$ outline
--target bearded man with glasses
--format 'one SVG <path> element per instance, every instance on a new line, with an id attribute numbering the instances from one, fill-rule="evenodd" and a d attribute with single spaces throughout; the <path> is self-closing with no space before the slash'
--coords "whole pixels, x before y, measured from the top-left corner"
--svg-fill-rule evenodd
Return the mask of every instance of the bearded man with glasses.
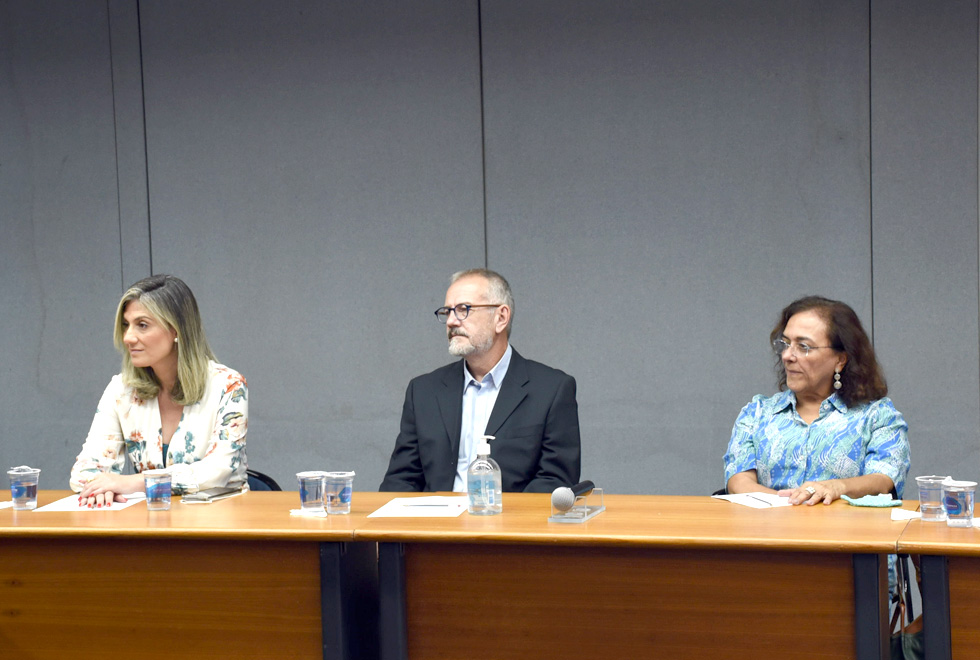
<path id="1" fill-rule="evenodd" d="M 411 380 L 407 389 L 399 433 L 380 491 L 465 491 L 467 466 L 475 459 L 476 442 L 482 435 L 492 435 L 491 454 L 500 466 L 504 492 L 548 492 L 580 481 L 580 438 L 575 379 L 561 371 L 523 358 L 509 343 L 514 306 L 510 285 L 499 273 L 485 269 L 472 269 L 453 274 L 443 307 L 435 311 L 436 318 L 446 325 L 449 354 L 463 359 Z"/>

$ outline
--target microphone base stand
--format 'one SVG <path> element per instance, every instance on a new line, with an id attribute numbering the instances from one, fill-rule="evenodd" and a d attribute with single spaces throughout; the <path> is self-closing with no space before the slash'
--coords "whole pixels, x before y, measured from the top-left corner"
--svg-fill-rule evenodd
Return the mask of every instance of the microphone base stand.
<path id="1" fill-rule="evenodd" d="M 575 503 L 569 511 L 562 512 L 552 507 L 552 515 L 548 518 L 548 522 L 563 523 L 582 523 L 594 517 L 605 510 L 603 499 L 603 492 L 601 488 L 594 488 L 589 494 L 576 497 Z"/>

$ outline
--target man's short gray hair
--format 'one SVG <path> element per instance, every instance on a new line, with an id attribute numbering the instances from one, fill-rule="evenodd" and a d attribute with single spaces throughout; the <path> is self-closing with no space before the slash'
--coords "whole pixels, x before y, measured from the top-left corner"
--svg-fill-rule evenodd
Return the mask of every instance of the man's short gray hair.
<path id="1" fill-rule="evenodd" d="M 510 310 L 510 316 L 506 330 L 509 340 L 514 314 L 514 300 L 511 288 L 507 280 L 500 274 L 492 270 L 480 268 L 457 271 L 452 275 L 450 285 L 465 277 L 478 276 L 485 278 L 488 282 L 487 303 L 507 305 Z"/>

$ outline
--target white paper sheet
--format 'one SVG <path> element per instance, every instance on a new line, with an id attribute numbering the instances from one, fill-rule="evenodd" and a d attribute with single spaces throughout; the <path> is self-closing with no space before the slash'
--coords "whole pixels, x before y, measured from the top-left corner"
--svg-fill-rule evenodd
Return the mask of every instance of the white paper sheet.
<path id="1" fill-rule="evenodd" d="M 921 518 L 921 512 L 908 510 L 900 508 L 891 508 L 891 520 L 896 521 L 903 521 Z"/>
<path id="2" fill-rule="evenodd" d="M 368 517 L 458 517 L 463 511 L 467 510 L 468 498 L 464 496 L 431 496 L 407 498 L 394 498 L 380 508 L 368 515 Z"/>
<path id="3" fill-rule="evenodd" d="M 711 496 L 718 499 L 722 499 L 733 503 L 756 508 L 767 508 L 787 506 L 791 506 L 788 497 L 783 497 L 773 493 L 754 492 L 752 493 L 746 493 L 722 495 L 717 495 Z"/>
<path id="4" fill-rule="evenodd" d="M 13 501 L 7 501 L 5 502 L 0 502 L 0 509 L 3 509 L 8 508 L 13 506 Z"/>
<path id="5" fill-rule="evenodd" d="M 142 502 L 145 500 L 145 493 L 139 492 L 124 495 L 128 501 L 123 503 L 117 502 L 113 502 L 111 506 L 98 508 L 79 505 L 79 496 L 74 494 L 41 507 L 35 509 L 35 512 L 60 512 L 91 511 L 112 511 L 121 510 Z"/>

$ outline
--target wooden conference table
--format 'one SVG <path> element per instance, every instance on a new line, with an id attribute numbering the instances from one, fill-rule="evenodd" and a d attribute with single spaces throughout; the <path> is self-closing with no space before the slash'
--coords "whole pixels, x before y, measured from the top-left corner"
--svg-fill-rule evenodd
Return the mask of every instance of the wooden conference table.
<path id="1" fill-rule="evenodd" d="M 980 646 L 980 587 L 980 528 L 951 528 L 944 523 L 911 521 L 899 540 L 899 552 L 920 555 L 921 571 L 921 587 L 924 616 L 923 620 L 926 657 L 940 659 L 977 657 Z"/>
<path id="2" fill-rule="evenodd" d="M 353 543 L 354 523 L 376 507 L 363 496 L 355 500 L 354 515 L 314 519 L 289 516 L 289 510 L 298 506 L 297 492 L 251 492 L 210 504 L 182 504 L 176 497 L 169 511 L 149 512 L 142 503 L 116 511 L 52 512 L 0 510 L 0 657 L 125 659 L 186 658 L 197 660 L 236 658 L 355 658 L 376 656 L 376 550 L 374 544 Z M 40 491 L 39 506 L 68 495 L 70 491 Z M 11 493 L 6 489 L 0 501 L 8 501 Z"/>
<path id="3" fill-rule="evenodd" d="M 840 501 L 829 506 L 753 509 L 706 497 L 606 495 L 605 512 L 583 524 L 548 523 L 549 495 L 503 494 L 504 515 L 445 519 L 370 518 L 356 526 L 354 538 L 379 542 L 382 658 L 421 660 L 471 657 L 514 658 L 742 658 L 756 660 L 759 656 L 881 659 L 887 657 L 887 560 L 907 522 L 891 522 L 889 509 L 857 508 Z"/>
<path id="4" fill-rule="evenodd" d="M 44 658 L 96 655 L 101 658 L 166 658 L 372 658 L 379 637 L 383 659 L 664 657 L 675 658 L 756 658 L 761 654 L 797 657 L 880 659 L 887 656 L 886 553 L 893 552 L 906 523 L 891 522 L 888 510 L 834 505 L 757 510 L 706 497 L 605 495 L 606 512 L 581 525 L 549 523 L 549 495 L 505 494 L 503 516 L 434 519 L 366 518 L 394 494 L 355 492 L 352 515 L 313 519 L 288 516 L 297 503 L 296 492 L 253 492 L 208 505 L 174 504 L 170 512 L 148 512 L 142 503 L 121 511 L 54 513 L 0 511 L 0 647 L 13 656 Z M 41 491 L 41 506 L 70 493 Z"/>

